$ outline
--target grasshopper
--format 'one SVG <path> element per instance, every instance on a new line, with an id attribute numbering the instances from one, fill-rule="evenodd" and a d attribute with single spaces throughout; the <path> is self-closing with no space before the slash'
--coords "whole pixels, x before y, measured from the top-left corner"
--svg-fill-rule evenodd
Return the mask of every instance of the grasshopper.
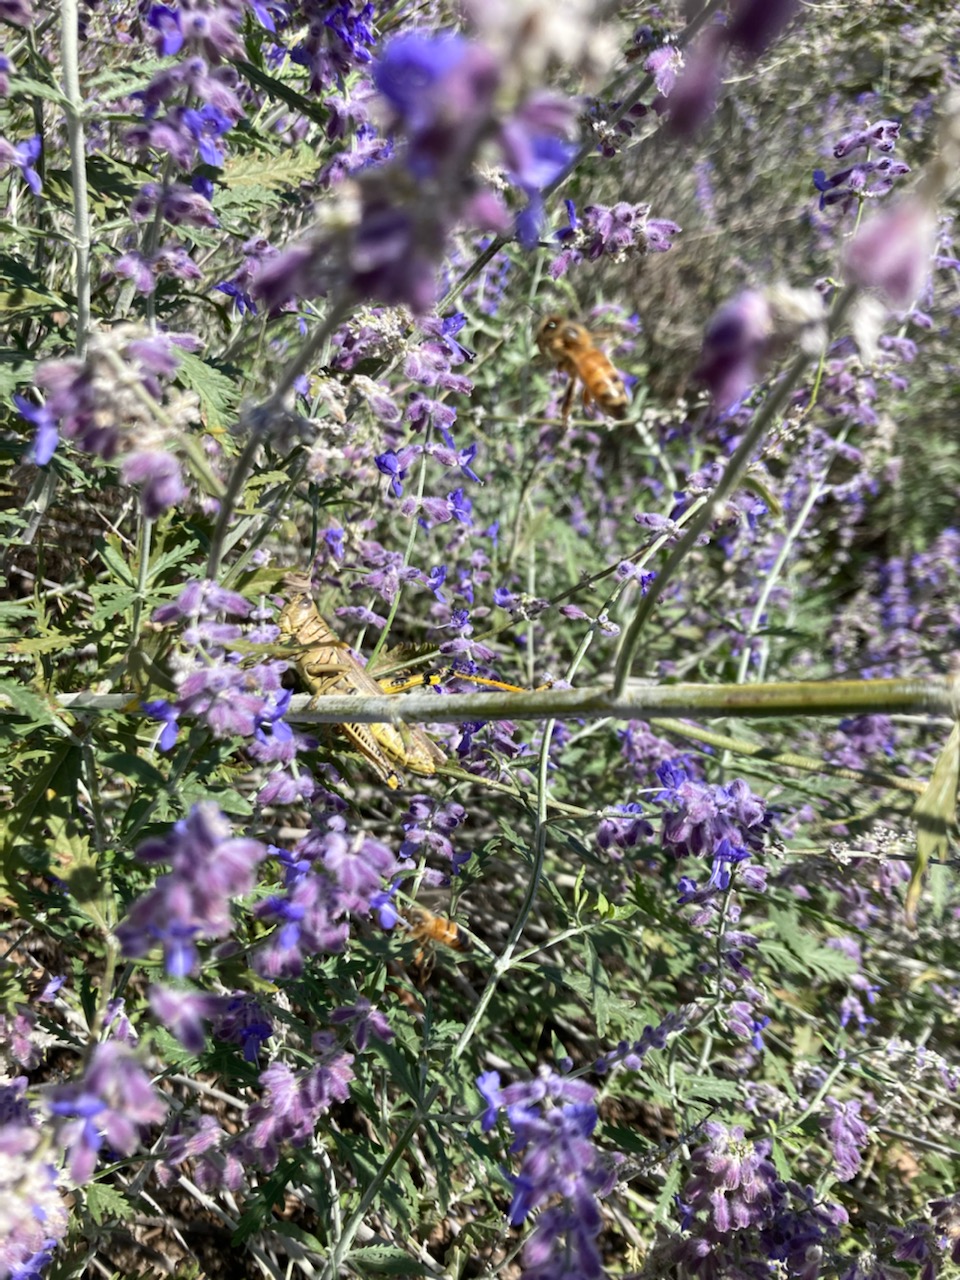
<path id="1" fill-rule="evenodd" d="M 280 632 L 299 643 L 300 650 L 295 660 L 297 670 L 305 683 L 318 698 L 330 694 L 357 694 L 380 695 L 385 691 L 352 654 L 346 644 L 337 638 L 323 619 L 312 599 L 300 590 L 283 607 L 279 620 Z M 446 759 L 440 748 L 421 730 L 411 727 L 401 730 L 389 724 L 342 724 L 338 729 L 370 764 L 382 781 L 392 789 L 398 788 L 401 780 L 394 763 L 417 774 L 431 776 Z"/>

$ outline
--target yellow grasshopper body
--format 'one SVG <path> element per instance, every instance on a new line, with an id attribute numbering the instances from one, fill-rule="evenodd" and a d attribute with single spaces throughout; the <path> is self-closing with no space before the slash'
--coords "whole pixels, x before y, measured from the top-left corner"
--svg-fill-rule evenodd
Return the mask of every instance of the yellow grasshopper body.
<path id="1" fill-rule="evenodd" d="M 296 667 L 305 684 L 318 697 L 334 694 L 380 695 L 385 691 L 353 655 L 346 644 L 335 636 L 308 595 L 298 591 L 285 605 L 279 619 L 280 633 L 296 641 L 301 648 L 295 658 Z M 401 730 L 389 724 L 342 724 L 338 729 L 364 757 L 389 788 L 396 789 L 401 781 L 394 764 L 421 775 L 433 775 L 446 758 L 440 748 L 422 731 L 412 727 Z"/>

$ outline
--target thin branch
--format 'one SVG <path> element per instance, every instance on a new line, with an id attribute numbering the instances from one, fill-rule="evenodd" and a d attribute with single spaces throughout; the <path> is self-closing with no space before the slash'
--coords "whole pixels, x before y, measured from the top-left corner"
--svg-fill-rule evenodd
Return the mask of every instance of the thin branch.
<path id="1" fill-rule="evenodd" d="M 83 103 L 79 75 L 78 30 L 78 0 L 61 0 L 61 54 L 63 74 L 64 108 L 71 161 L 71 178 L 73 190 L 74 244 L 76 259 L 76 286 L 77 304 L 76 327 L 76 350 L 79 357 L 83 355 L 89 331 L 91 308 L 90 241 L 90 218 L 86 174 L 86 156 L 83 120 Z"/>
<path id="2" fill-rule="evenodd" d="M 607 686 L 514 693 L 489 692 L 438 696 L 431 692 L 408 693 L 400 696 L 295 695 L 286 718 L 294 723 L 381 723 L 404 724 L 461 723 L 476 720 L 535 720 L 609 717 L 624 720 L 670 717 L 705 719 L 717 717 L 831 717 L 861 714 L 887 714 L 918 712 L 955 718 L 960 710 L 960 678 L 937 674 L 907 678 L 707 685 L 681 683 L 661 686 L 631 680 L 621 694 Z M 98 694 L 80 692 L 57 695 L 57 706 L 76 712 L 113 712 L 142 717 L 143 713 L 125 694 Z"/>

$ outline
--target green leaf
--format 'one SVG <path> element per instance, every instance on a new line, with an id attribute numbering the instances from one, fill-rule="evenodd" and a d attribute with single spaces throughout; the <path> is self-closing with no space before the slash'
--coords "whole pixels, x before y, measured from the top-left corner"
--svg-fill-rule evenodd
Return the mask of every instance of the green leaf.
<path id="1" fill-rule="evenodd" d="M 55 103 L 61 107 L 68 105 L 68 99 L 60 89 L 52 84 L 37 80 L 17 73 L 10 76 L 10 95 L 41 98 Z"/>
<path id="2" fill-rule="evenodd" d="M 108 1219 L 126 1221 L 132 1218 L 134 1213 L 133 1207 L 124 1195 L 113 1186 L 103 1182 L 90 1182 L 84 1189 L 87 1207 L 91 1217 L 97 1225 L 101 1225 Z"/>
<path id="3" fill-rule="evenodd" d="M 34 362 L 24 353 L 14 348 L 0 346 L 0 396 L 6 401 L 19 386 L 30 381 Z M 25 430 L 29 425 L 23 420 L 18 420 Z"/>
<path id="4" fill-rule="evenodd" d="M 768 930 L 763 934 L 762 949 L 764 957 L 776 967 L 802 978 L 814 976 L 828 982 L 844 980 L 857 971 L 857 961 L 837 950 L 827 946 L 805 926 L 798 913 L 791 909 L 772 906 L 768 912 Z"/>
<path id="5" fill-rule="evenodd" d="M 775 1137 L 772 1141 L 770 1157 L 779 1177 L 785 1181 L 793 1178 L 793 1171 L 782 1145 Z"/>
<path id="6" fill-rule="evenodd" d="M 233 63 L 245 79 L 249 80 L 253 85 L 263 90 L 269 97 L 278 100 L 321 125 L 325 125 L 329 114 L 318 106 L 315 100 L 306 97 L 284 82 L 264 72 L 252 63 L 236 58 Z"/>
<path id="7" fill-rule="evenodd" d="M 223 213 L 235 216 L 260 204 L 279 205 L 283 193 L 315 179 L 319 166 L 317 152 L 304 142 L 297 147 L 274 154 L 246 154 L 232 157 L 223 172 L 222 180 L 226 185 L 217 193 L 217 208 Z"/>
<path id="8" fill-rule="evenodd" d="M 225 430 L 234 419 L 236 406 L 239 400 L 239 391 L 234 379 L 193 353 L 181 351 L 178 376 L 183 383 L 197 394 L 200 400 L 204 424 L 211 430 Z"/>
<path id="9" fill-rule="evenodd" d="M 584 938 L 581 944 L 584 953 L 585 967 L 583 971 L 570 966 L 563 967 L 548 965 L 541 966 L 541 971 L 547 979 L 574 992 L 584 1000 L 594 1016 L 598 1036 L 605 1037 L 612 1021 L 619 1029 L 633 1027 L 637 1017 L 635 1003 L 616 994 L 596 949 L 590 939 Z"/>
<path id="10" fill-rule="evenodd" d="M 681 1187 L 683 1173 L 680 1161 L 674 1161 L 668 1170 L 667 1176 L 657 1200 L 655 1215 L 656 1222 L 671 1222 L 675 1220 L 675 1198 Z"/>
<path id="11" fill-rule="evenodd" d="M 361 1269 L 361 1274 L 398 1275 L 413 1275 L 422 1277 L 424 1273 L 423 1263 L 410 1256 L 397 1246 L 377 1245 L 360 1247 L 349 1252 L 347 1261 Z"/>
<path id="12" fill-rule="evenodd" d="M 686 1076 L 679 1074 L 677 1078 L 678 1093 L 686 1100 L 703 1100 L 715 1102 L 737 1099 L 740 1095 L 742 1086 L 738 1079 L 727 1079 L 717 1076 L 708 1076 L 696 1075 Z"/>
<path id="13" fill-rule="evenodd" d="M 27 717 L 27 723 L 22 726 L 22 732 L 27 733 L 37 727 L 54 725 L 57 721 L 53 710 L 44 697 L 32 689 L 16 681 L 0 678 L 0 713 L 11 712 Z"/>
<path id="14" fill-rule="evenodd" d="M 161 772 L 143 757 L 125 752 L 107 752 L 101 758 L 102 767 L 137 783 L 142 787 L 149 790 L 159 790 L 166 786 L 166 780 Z"/>

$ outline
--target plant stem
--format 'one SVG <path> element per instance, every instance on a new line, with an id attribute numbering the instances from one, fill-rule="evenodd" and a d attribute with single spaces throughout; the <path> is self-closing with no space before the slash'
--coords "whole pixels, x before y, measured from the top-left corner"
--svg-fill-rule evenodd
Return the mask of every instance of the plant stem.
<path id="1" fill-rule="evenodd" d="M 76 350 L 78 357 L 83 355 L 88 337 L 91 312 L 90 237 L 90 220 L 86 173 L 86 158 L 83 119 L 83 104 L 79 76 L 78 31 L 78 0 L 61 0 L 61 55 L 65 101 L 64 106 L 70 155 L 74 210 L 74 247 L 76 258 Z"/>
<path id="2" fill-rule="evenodd" d="M 318 700 L 312 695 L 295 695 L 286 719 L 296 723 L 391 723 L 396 724 L 461 723 L 477 719 L 489 720 L 595 719 L 606 717 L 627 720 L 671 716 L 696 718 L 737 717 L 831 717 L 858 714 L 890 714 L 917 712 L 956 718 L 960 694 L 960 679 L 936 673 L 916 677 L 869 680 L 793 681 L 749 685 L 681 683 L 661 686 L 631 680 L 622 695 L 613 694 L 609 686 L 594 686 L 581 689 L 548 689 L 522 693 L 489 692 L 445 695 L 415 692 L 397 696 L 326 695 Z M 56 706 L 76 712 L 125 712 L 129 699 L 126 695 L 79 692 L 56 695 Z"/>
<path id="3" fill-rule="evenodd" d="M 614 678 L 613 695 L 615 700 L 621 696 L 628 682 L 639 647 L 644 627 L 652 615 L 664 590 L 711 521 L 715 510 L 738 485 L 761 441 L 774 420 L 785 406 L 811 359 L 805 352 L 800 352 L 757 412 L 714 490 L 708 495 L 695 520 L 689 525 L 683 538 L 677 543 L 641 601 L 625 635 Z M 830 335 L 835 334 L 855 295 L 856 289 L 846 288 L 838 296 L 834 304 L 830 321 Z"/>

